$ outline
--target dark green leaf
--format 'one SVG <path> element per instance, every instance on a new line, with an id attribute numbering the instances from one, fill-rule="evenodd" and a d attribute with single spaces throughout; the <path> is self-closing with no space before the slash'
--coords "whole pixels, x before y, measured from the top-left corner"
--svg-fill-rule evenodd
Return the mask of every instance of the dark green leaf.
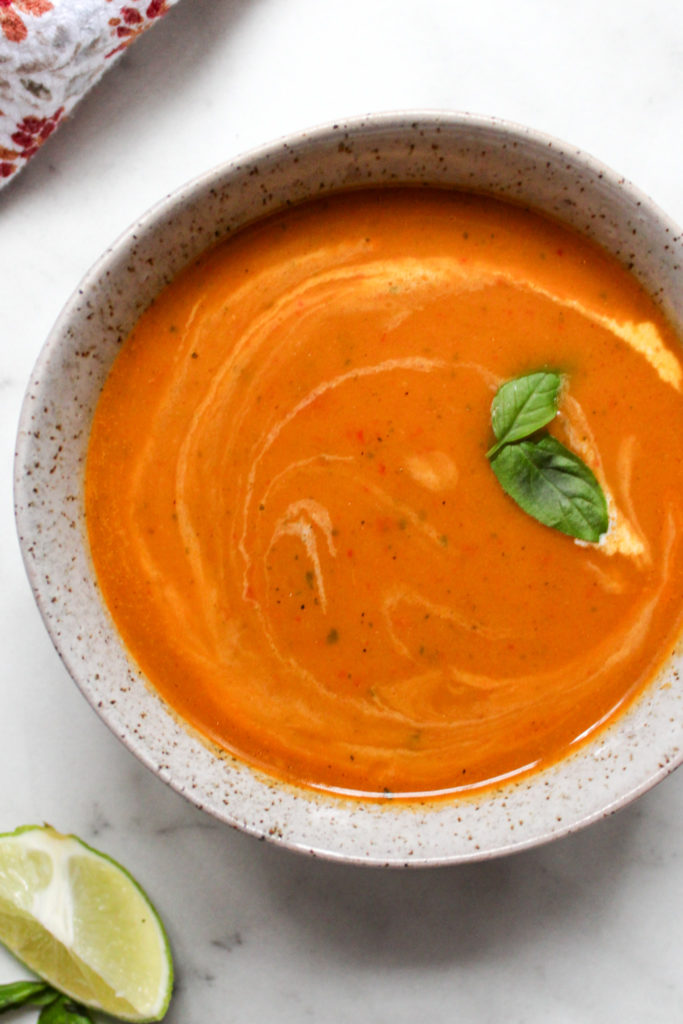
<path id="1" fill-rule="evenodd" d="M 504 490 L 527 513 L 545 525 L 584 541 L 597 542 L 608 527 L 608 514 L 605 496 L 593 473 L 585 463 L 553 437 L 547 436 L 537 441 L 524 441 L 504 446 L 492 459 L 491 466 Z"/>
<path id="2" fill-rule="evenodd" d="M 44 982 L 22 981 L 15 983 L 11 983 L 0 986 L 0 1013 L 25 1005 L 40 1006 L 55 999 L 58 993 Z"/>
<path id="3" fill-rule="evenodd" d="M 38 1024 L 93 1024 L 93 1020 L 86 1008 L 74 1002 L 68 996 L 62 995 L 42 1010 L 38 1019 Z"/>
<path id="4" fill-rule="evenodd" d="M 563 379 L 557 373 L 540 371 L 516 378 L 505 383 L 501 386 L 494 397 L 491 408 L 491 418 L 493 430 L 498 441 L 487 453 L 487 457 L 492 458 L 505 444 L 525 438 L 549 423 L 556 416 L 558 396 Z"/>
<path id="5" fill-rule="evenodd" d="M 39 1007 L 47 1006 L 59 997 L 60 993 L 47 984 L 44 993 L 35 995 L 28 1001 L 28 1005 Z"/>

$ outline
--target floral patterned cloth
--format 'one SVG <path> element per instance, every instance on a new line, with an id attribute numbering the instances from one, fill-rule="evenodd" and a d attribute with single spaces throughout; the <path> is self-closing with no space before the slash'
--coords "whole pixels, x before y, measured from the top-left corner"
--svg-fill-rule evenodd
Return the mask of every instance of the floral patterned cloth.
<path id="1" fill-rule="evenodd" d="M 85 93 L 130 43 L 165 14 L 175 0 L 21 0 L 0 0 L 0 187 L 7 183 L 40 147 Z"/>

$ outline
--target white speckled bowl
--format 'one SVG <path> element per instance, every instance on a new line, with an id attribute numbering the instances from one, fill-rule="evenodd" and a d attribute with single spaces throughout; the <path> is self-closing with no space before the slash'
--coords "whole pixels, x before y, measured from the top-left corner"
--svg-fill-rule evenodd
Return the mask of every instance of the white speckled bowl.
<path id="1" fill-rule="evenodd" d="M 85 696 L 118 737 L 154 772 L 208 813 L 254 835 L 320 856 L 373 865 L 431 865 L 485 858 L 537 844 L 573 831 L 619 808 L 663 778 L 681 761 L 683 745 L 683 684 L 678 676 L 683 650 L 625 715 L 556 767 L 474 797 L 419 804 L 377 804 L 314 794 L 265 778 L 231 757 L 219 756 L 176 721 L 126 654 L 94 582 L 84 523 L 83 472 L 91 418 L 101 387 L 122 341 L 153 296 L 204 248 L 250 221 L 289 203 L 331 190 L 386 183 L 435 184 L 490 192 L 532 205 L 592 237 L 629 266 L 679 329 L 683 326 L 683 244 L 679 232 L 651 202 L 620 177 L 581 152 L 531 130 L 492 119 L 457 114 L 417 113 L 381 115 L 313 130 L 263 148 L 188 185 L 146 214 L 103 255 L 72 296 L 46 343 L 31 378 L 20 421 L 16 459 L 16 514 L 24 559 L 40 610 L 57 649 Z"/>

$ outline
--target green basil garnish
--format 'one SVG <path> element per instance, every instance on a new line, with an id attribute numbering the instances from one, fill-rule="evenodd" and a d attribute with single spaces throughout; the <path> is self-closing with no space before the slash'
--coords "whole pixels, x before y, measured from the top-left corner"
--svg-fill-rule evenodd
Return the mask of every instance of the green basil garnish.
<path id="1" fill-rule="evenodd" d="M 46 983 L 41 981 L 19 981 L 19 982 L 0 985 L 0 1013 L 20 1007 L 29 1005 L 36 1006 L 41 1006 L 53 1001 L 59 994 Z"/>
<path id="2" fill-rule="evenodd" d="M 44 1008 L 39 1015 L 37 1024 L 93 1024 L 93 1018 L 85 1007 L 72 1001 L 68 996 L 60 995 L 56 1000 Z"/>
<path id="3" fill-rule="evenodd" d="M 516 378 L 505 383 L 501 386 L 494 397 L 491 409 L 492 427 L 498 442 L 487 452 L 487 458 L 492 458 L 499 449 L 504 445 L 527 437 L 549 423 L 556 416 L 558 398 L 562 380 L 558 373 L 540 371 Z"/>
<path id="4" fill-rule="evenodd" d="M 553 419 L 556 413 L 561 380 L 558 374 L 538 372 L 509 381 L 500 388 L 494 398 L 491 411 L 492 425 L 498 442 L 486 453 L 496 477 L 507 494 L 528 514 L 543 524 L 578 539 L 595 543 L 608 530 L 609 520 L 606 498 L 593 472 L 582 460 L 548 433 L 536 439 L 528 438 Z"/>
<path id="5" fill-rule="evenodd" d="M 608 511 L 603 491 L 591 470 L 582 460 L 553 437 L 548 435 L 537 441 L 526 440 L 504 446 L 491 461 L 491 466 L 502 487 L 524 511 L 545 525 L 584 541 L 597 542 L 608 527 Z"/>
<path id="6" fill-rule="evenodd" d="M 93 1024 L 93 1019 L 87 1009 L 53 988 L 46 982 L 19 981 L 21 982 L 0 985 L 0 1013 L 28 1006 L 42 1008 L 38 1017 L 37 1024 Z"/>

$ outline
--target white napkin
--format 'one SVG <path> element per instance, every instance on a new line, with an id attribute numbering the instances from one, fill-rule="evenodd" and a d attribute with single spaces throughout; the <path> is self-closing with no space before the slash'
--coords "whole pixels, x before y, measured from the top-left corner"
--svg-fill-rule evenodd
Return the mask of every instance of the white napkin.
<path id="1" fill-rule="evenodd" d="M 7 183 L 29 160 L 87 91 L 138 36 L 158 20 L 178 0 L 12 0 L 0 0 L 0 187 Z"/>

